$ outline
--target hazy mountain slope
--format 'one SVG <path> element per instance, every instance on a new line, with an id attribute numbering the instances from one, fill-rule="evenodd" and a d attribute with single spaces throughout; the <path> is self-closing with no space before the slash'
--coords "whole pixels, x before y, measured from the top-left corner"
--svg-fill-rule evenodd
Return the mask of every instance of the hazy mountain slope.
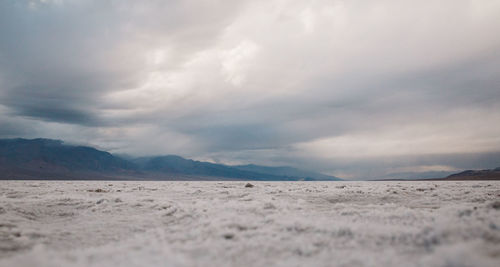
<path id="1" fill-rule="evenodd" d="M 229 166 L 205 162 L 196 161 L 173 155 L 164 156 L 139 158 L 132 161 L 139 166 L 141 171 L 161 173 L 181 174 L 192 175 L 209 176 L 226 177 L 259 180 L 299 180 L 299 177 L 290 177 L 242 170 Z"/>
<path id="2" fill-rule="evenodd" d="M 326 175 L 316 172 L 303 170 L 291 167 L 286 166 L 276 167 L 262 166 L 251 164 L 247 165 L 243 165 L 233 166 L 235 168 L 242 170 L 255 172 L 259 173 L 276 175 L 281 176 L 292 177 L 305 179 L 322 180 L 343 180 L 337 177 Z"/>
<path id="3" fill-rule="evenodd" d="M 425 179 L 429 179 L 443 177 L 453 174 L 453 172 L 445 171 L 429 171 L 425 172 L 404 172 L 392 173 L 376 178 L 379 180 L 410 180 Z"/>

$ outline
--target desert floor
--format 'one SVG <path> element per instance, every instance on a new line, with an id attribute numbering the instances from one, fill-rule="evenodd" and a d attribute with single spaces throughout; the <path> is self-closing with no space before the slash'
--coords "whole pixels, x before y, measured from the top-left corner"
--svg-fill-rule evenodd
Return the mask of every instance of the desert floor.
<path id="1" fill-rule="evenodd" d="M 409 182 L 250 182 L 254 187 L 244 187 L 248 182 L 156 182 L 58 181 L 0 181 L 0 266 L 274 266 L 500 266 L 500 181 L 473 182 L 469 181 Z"/>

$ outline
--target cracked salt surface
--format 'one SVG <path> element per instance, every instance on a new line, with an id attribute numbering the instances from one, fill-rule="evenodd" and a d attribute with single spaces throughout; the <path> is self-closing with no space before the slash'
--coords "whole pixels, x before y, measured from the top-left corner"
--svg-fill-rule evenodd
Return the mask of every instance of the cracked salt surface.
<path id="1" fill-rule="evenodd" d="M 141 182 L 69 181 L 0 181 L 0 266 L 235 266 L 500 266 L 500 182 L 491 181 L 389 182 L 252 182 L 253 187 L 246 187 L 247 182 Z"/>

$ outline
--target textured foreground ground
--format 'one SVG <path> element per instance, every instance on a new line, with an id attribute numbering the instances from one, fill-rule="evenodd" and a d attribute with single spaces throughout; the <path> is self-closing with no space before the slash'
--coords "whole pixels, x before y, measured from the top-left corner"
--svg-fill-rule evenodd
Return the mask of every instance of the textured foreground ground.
<path id="1" fill-rule="evenodd" d="M 245 187 L 246 182 L 108 182 L 0 181 L 0 266 L 334 266 L 500 266 L 500 182 L 252 182 L 253 188 Z"/>

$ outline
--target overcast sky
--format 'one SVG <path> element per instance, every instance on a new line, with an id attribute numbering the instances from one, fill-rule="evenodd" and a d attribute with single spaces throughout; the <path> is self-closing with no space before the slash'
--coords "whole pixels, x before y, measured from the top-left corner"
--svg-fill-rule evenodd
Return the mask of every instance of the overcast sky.
<path id="1" fill-rule="evenodd" d="M 289 165 L 317 170 L 342 177 L 364 179 L 402 172 L 453 171 L 470 168 L 492 168 L 500 165 L 500 0 L 454 0 L 304 1 L 264 0 L 260 1 L 212 0 L 133 1 L 69 0 L 22 1 L 0 0 L 0 138 L 21 137 L 42 137 L 95 146 L 116 153 L 139 155 L 176 154 L 195 159 L 232 164 L 254 163 L 269 165 Z"/>

